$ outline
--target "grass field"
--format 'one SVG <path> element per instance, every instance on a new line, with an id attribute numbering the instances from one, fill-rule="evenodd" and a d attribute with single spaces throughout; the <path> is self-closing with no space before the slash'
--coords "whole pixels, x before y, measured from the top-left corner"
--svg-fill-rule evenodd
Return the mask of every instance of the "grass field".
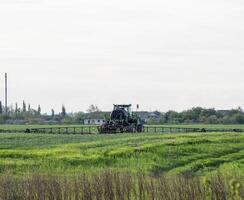
<path id="1" fill-rule="evenodd" d="M 216 172 L 218 170 L 227 172 L 234 171 L 244 174 L 244 134 L 240 133 L 217 133 L 173 134 L 128 134 L 106 135 L 66 135 L 4 134 L 0 134 L 0 172 L 3 173 L 9 172 L 15 174 L 23 174 L 31 172 L 48 173 L 55 173 L 60 174 L 65 173 L 90 172 L 101 171 L 105 169 L 111 169 L 121 171 L 128 171 L 132 172 L 141 171 L 154 175 L 159 175 L 166 172 L 170 174 L 185 173 L 191 173 L 199 175 L 204 175 Z"/>
<path id="2" fill-rule="evenodd" d="M 113 200 L 124 199 L 179 199 L 183 200 L 190 199 L 244 199 L 244 133 L 163 133 L 120 134 L 102 135 L 94 134 L 90 135 L 54 134 L 1 133 L 0 138 L 0 199 L 8 200 L 25 199 L 85 199 L 109 199 Z M 182 127 L 229 128 L 244 128 L 240 126 L 186 125 Z M 1 126 L 0 129 L 25 129 L 27 126 Z M 41 127 L 37 125 L 27 127 Z"/>

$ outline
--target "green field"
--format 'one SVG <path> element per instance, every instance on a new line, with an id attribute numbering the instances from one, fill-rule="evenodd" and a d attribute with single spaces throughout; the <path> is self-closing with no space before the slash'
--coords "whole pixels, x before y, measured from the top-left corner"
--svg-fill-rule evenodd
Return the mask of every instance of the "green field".
<path id="1" fill-rule="evenodd" d="M 126 171 L 135 172 L 142 171 L 151 175 L 156 176 L 164 173 L 171 174 L 177 174 L 192 173 L 196 175 L 207 175 L 219 171 L 227 173 L 234 173 L 244 174 L 244 133 L 211 133 L 179 134 L 127 134 L 105 135 L 63 135 L 19 134 L 0 134 L 0 173 L 8 173 L 20 175 L 28 173 L 34 173 L 71 174 L 83 172 L 96 172 L 110 169 L 118 171 Z"/>
<path id="2" fill-rule="evenodd" d="M 105 135 L 93 134 L 88 135 L 74 134 L 46 134 L 0 133 L 0 199 L 8 200 L 23 199 L 69 199 L 100 200 L 109 199 L 114 200 L 137 199 L 165 199 L 170 200 L 207 199 L 244 199 L 244 134 L 231 132 L 219 133 L 171 133 L 109 134 Z M 242 129 L 244 126 L 240 125 L 179 125 L 188 128 Z M 23 130 L 27 128 L 56 127 L 61 126 L 23 126 L 0 126 L 0 129 Z"/>

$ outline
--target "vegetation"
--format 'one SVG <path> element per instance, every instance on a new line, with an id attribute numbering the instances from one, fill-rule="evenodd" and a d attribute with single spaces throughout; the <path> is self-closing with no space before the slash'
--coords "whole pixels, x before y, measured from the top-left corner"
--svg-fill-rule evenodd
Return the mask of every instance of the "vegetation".
<path id="1" fill-rule="evenodd" d="M 22 106 L 20 108 L 16 102 L 15 107 L 14 109 L 13 106 L 8 107 L 8 111 L 6 114 L 5 110 L 6 110 L 2 105 L 1 100 L 0 103 L 0 124 L 28 125 L 29 124 L 41 124 L 45 125 L 50 124 L 83 124 L 85 119 L 95 118 L 100 119 L 105 119 L 107 114 L 109 113 L 100 111 L 96 105 L 91 105 L 87 111 L 87 113 L 82 112 L 72 113 L 67 113 L 66 108 L 63 104 L 60 111 L 61 112 L 55 114 L 55 110 L 52 108 L 50 114 L 46 114 L 41 112 L 42 110 L 40 105 L 38 105 L 37 109 L 33 108 L 28 103 L 28 110 L 25 101 L 23 101 Z"/>
<path id="2" fill-rule="evenodd" d="M 168 123 L 173 124 L 188 123 L 186 124 L 193 123 L 216 124 L 244 124 L 244 114 L 242 109 L 241 108 L 229 110 L 218 110 L 218 111 L 214 109 L 205 109 L 200 107 L 196 107 L 186 111 L 180 112 L 171 111 L 161 114 L 159 123 Z"/>
<path id="3" fill-rule="evenodd" d="M 120 171 L 128 171 L 135 172 L 139 170 L 154 175 L 165 173 L 172 174 L 180 174 L 191 173 L 203 176 L 218 172 L 216 171 L 226 172 L 234 170 L 241 174 L 244 174 L 244 135 L 241 133 L 213 133 L 205 134 L 201 133 L 193 134 L 128 134 L 106 135 L 65 135 L 1 134 L 0 137 L 0 172 L 3 173 L 23 174 L 33 172 L 43 173 L 70 174 L 82 172 L 95 172 L 109 169 Z"/>
<path id="4" fill-rule="evenodd" d="M 16 102 L 15 109 L 11 106 L 7 109 L 9 113 L 3 112 L 5 109 L 0 101 L 0 124 L 83 124 L 85 119 L 105 119 L 109 116 L 109 112 L 104 112 L 99 109 L 96 105 L 91 105 L 87 110 L 87 112 L 67 113 L 66 109 L 64 105 L 62 105 L 60 112 L 56 114 L 55 113 L 54 109 L 51 109 L 50 114 L 41 114 L 41 107 L 39 104 L 37 109 L 32 109 L 29 103 L 27 108 L 25 101 L 24 101 L 21 109 Z M 149 124 L 214 124 L 244 124 L 244 113 L 241 108 L 229 110 L 222 110 L 208 109 L 197 107 L 182 112 L 170 111 L 164 113 L 156 111 L 154 112 L 137 112 L 137 114 Z"/>
<path id="5" fill-rule="evenodd" d="M 42 175 L 34 175 L 18 178 L 8 175 L 4 175 L 0 177 L 0 199 L 9 200 L 23 199 L 30 200 L 48 199 L 93 200 L 128 200 L 132 199 L 147 200 L 147 199 L 184 200 L 194 199 L 198 200 L 217 199 L 221 200 L 226 199 L 241 200 L 244 195 L 244 189 L 242 185 L 240 177 L 235 177 L 235 179 L 219 174 L 215 176 L 201 180 L 198 178 L 183 176 L 178 176 L 168 177 L 163 175 L 157 178 L 150 177 L 142 173 L 135 173 L 137 174 L 106 171 L 101 173 L 89 175 L 83 173 L 71 177 L 50 175 L 46 176 Z"/>
<path id="6" fill-rule="evenodd" d="M 214 199 L 244 199 L 244 133 L 199 133 L 177 134 L 157 134 L 153 133 L 143 134 L 84 135 L 27 134 L 2 133 L 0 137 L 0 199 L 8 200 L 17 199 L 115 199 Z M 23 126 L 5 127 L 6 128 L 23 128 Z M 231 127 L 243 127 L 240 125 L 232 125 Z M 222 128 L 224 127 L 216 124 L 216 127 Z M 200 125 L 204 127 L 211 125 Z"/>

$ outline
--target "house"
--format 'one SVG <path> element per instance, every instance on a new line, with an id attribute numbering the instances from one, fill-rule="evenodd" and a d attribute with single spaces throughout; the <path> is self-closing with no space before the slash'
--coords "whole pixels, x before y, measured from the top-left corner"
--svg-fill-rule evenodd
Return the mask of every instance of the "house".
<path id="1" fill-rule="evenodd" d="M 104 119 L 85 119 L 84 122 L 85 125 L 101 125 L 107 121 Z"/>
<path id="2" fill-rule="evenodd" d="M 143 121 L 147 123 L 148 122 L 152 120 L 158 122 L 160 121 L 161 117 L 161 113 L 157 111 L 153 111 L 155 112 L 139 112 L 137 113 L 138 115 Z"/>

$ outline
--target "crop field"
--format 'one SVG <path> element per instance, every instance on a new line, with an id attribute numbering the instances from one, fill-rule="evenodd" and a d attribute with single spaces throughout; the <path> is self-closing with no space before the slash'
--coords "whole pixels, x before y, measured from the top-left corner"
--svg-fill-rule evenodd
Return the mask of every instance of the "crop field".
<path id="1" fill-rule="evenodd" d="M 121 171 L 130 171 L 135 172 L 139 170 L 154 175 L 165 173 L 175 174 L 180 173 L 191 173 L 203 175 L 215 172 L 218 170 L 224 171 L 235 170 L 240 173 L 244 173 L 244 133 L 217 133 L 173 134 L 155 134 L 151 133 L 147 134 L 124 134 L 102 135 L 79 135 L 25 134 L 11 134 L 8 133 L 4 134 L 0 134 L 0 173 L 10 172 L 16 174 L 21 174 L 33 172 L 49 173 L 66 173 L 89 172 L 100 171 L 106 169 L 111 169 Z"/>
<path id="2" fill-rule="evenodd" d="M 46 134 L 0 133 L 0 199 L 128 199 L 242 199 L 244 195 L 244 133 L 219 132 L 217 133 L 167 133 L 109 134 L 105 135 L 93 134 L 89 135 L 71 134 Z M 23 126 L 11 127 L 7 126 L 3 128 L 23 129 Z M 238 126 L 231 126 L 232 129 Z"/>

